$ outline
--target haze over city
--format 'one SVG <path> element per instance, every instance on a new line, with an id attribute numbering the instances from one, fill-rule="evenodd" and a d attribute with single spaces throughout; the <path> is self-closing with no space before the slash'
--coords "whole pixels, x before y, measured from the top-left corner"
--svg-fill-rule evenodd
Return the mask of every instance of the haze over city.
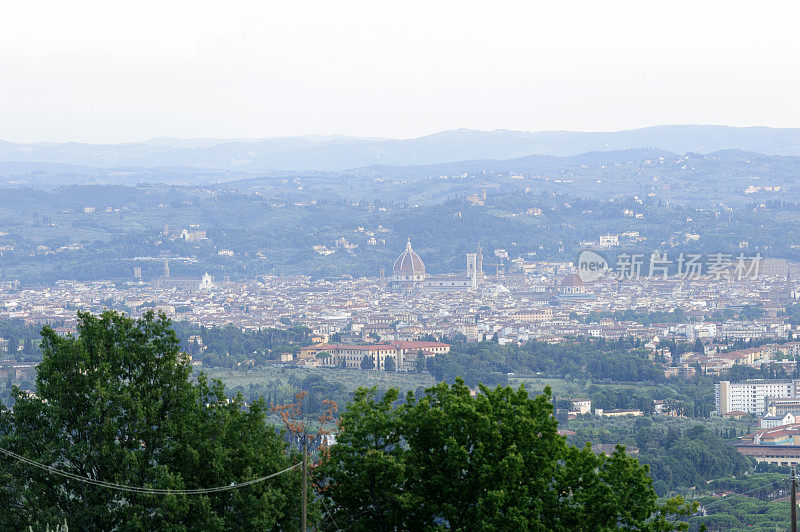
<path id="1" fill-rule="evenodd" d="M 791 2 L 403 2 L 181 2 L 18 2 L 0 7 L 0 530 L 384 530 L 566 530 L 797 531 L 797 467 L 800 461 L 800 132 L 798 8 Z"/>

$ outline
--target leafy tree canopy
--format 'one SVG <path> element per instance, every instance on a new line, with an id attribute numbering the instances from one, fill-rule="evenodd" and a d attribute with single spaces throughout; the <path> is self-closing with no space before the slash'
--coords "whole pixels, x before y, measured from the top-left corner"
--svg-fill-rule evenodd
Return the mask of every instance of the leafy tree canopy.
<path id="1" fill-rule="evenodd" d="M 42 361 L 38 371 L 36 396 L 29 396 L 16 389 L 14 409 L 0 411 L 0 447 L 82 477 L 123 484 L 164 489 L 186 489 L 224 486 L 277 472 L 298 461 L 296 456 L 289 456 L 280 435 L 265 422 L 266 404 L 258 400 L 245 409 L 241 396 L 227 400 L 221 382 L 209 382 L 202 374 L 195 384 L 189 380 L 191 368 L 179 351 L 179 341 L 165 316 L 148 313 L 138 321 L 110 311 L 98 316 L 80 313 L 76 336 L 62 337 L 47 327 L 42 330 Z M 199 496 L 168 495 L 158 496 L 112 490 L 57 476 L 3 457 L 0 462 L 0 529 L 15 530 L 65 522 L 77 530 L 145 529 L 212 530 L 294 528 L 298 519 L 299 475 L 296 470 L 244 488 Z"/>
<path id="2" fill-rule="evenodd" d="M 689 514 L 690 508 L 677 498 L 660 507 L 646 468 L 628 456 L 620 446 L 612 456 L 596 455 L 589 446 L 581 449 L 569 445 L 558 433 L 549 390 L 532 400 L 523 386 L 516 391 L 509 387 L 485 388 L 475 397 L 460 379 L 452 385 L 441 383 L 418 398 L 409 393 L 405 402 L 397 405 L 397 392 L 393 389 L 378 400 L 374 390 L 360 389 L 342 416 L 337 441 L 315 472 L 317 485 L 338 526 L 350 530 L 396 530 L 449 529 L 472 530 L 669 530 L 686 527 L 672 519 Z"/>

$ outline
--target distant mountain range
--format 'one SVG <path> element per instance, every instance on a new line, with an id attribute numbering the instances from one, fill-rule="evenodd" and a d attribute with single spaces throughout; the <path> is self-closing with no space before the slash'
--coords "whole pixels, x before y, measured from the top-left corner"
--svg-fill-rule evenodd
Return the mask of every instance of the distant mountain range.
<path id="1" fill-rule="evenodd" d="M 26 171 L 26 165 L 9 163 L 47 163 L 74 166 L 62 168 L 65 173 L 80 172 L 87 167 L 102 168 L 137 167 L 141 168 L 188 167 L 248 172 L 275 170 L 316 170 L 337 171 L 378 165 L 393 166 L 431 165 L 461 161 L 504 160 L 537 155 L 567 157 L 593 152 L 638 149 L 653 149 L 679 153 L 693 152 L 706 153 L 729 149 L 735 149 L 772 155 L 800 155 L 800 128 L 787 128 L 674 125 L 610 132 L 580 132 L 558 131 L 529 132 L 504 130 L 480 131 L 463 129 L 447 131 L 413 139 L 383 139 L 336 136 L 311 136 L 256 139 L 181 139 L 159 138 L 141 142 L 116 144 L 52 143 L 23 144 L 0 141 L 0 159 L 3 173 Z M 27 171 L 59 171 L 58 166 L 34 165 Z"/>

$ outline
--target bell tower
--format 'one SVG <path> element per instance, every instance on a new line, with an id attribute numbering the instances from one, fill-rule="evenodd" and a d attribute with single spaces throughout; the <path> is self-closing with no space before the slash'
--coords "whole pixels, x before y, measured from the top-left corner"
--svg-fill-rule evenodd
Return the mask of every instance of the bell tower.
<path id="1" fill-rule="evenodd" d="M 469 253 L 466 255 L 467 261 L 467 278 L 471 281 L 471 285 L 473 289 L 477 287 L 477 253 Z"/>
<path id="2" fill-rule="evenodd" d="M 479 244 L 477 248 L 476 259 L 476 267 L 475 265 L 476 273 L 476 279 L 478 283 L 485 281 L 485 277 L 482 266 L 483 266 L 483 257 L 482 248 Z"/>

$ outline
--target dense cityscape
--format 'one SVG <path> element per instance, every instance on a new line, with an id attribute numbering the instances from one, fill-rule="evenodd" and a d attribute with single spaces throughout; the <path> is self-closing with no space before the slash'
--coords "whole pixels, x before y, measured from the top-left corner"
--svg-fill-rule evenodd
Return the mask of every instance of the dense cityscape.
<path id="1" fill-rule="evenodd" d="M 62 2 L 43 0 L 0 7 L 0 430 L 0 530 L 44 531 L 551 531 L 797 531 L 800 448 L 800 128 L 796 5 L 785 1 L 748 6 L 719 2 L 560 3 L 322 2 Z"/>
<path id="2" fill-rule="evenodd" d="M 657 394 L 646 403 L 637 394 L 611 402 L 595 389 L 593 397 L 562 397 L 563 424 L 592 415 L 610 419 L 660 414 L 678 418 L 722 415 L 746 434 L 735 440 L 740 453 L 780 467 L 800 462 L 800 454 L 783 451 L 776 460 L 773 447 L 762 447 L 771 432 L 755 433 L 740 420 L 765 429 L 794 424 L 793 412 L 800 414 L 800 402 L 774 404 L 775 398 L 796 397 L 794 386 L 760 395 L 760 403 L 744 406 L 727 403 L 718 383 L 730 374 L 754 377 L 796 378 L 799 317 L 792 311 L 798 296 L 794 279 L 800 277 L 796 262 L 741 254 L 670 259 L 661 252 L 652 256 L 616 254 L 617 264 L 602 263 L 599 273 L 586 270 L 585 257 L 603 261 L 627 235 L 605 234 L 585 246 L 575 261 L 530 261 L 498 248 L 485 256 L 480 244 L 463 256 L 462 268 L 443 274 L 431 274 L 409 239 L 404 250 L 374 277 L 323 278 L 299 275 L 218 280 L 207 272 L 198 277 L 171 276 L 170 259 L 164 259 L 160 275 L 144 281 L 141 267 L 134 267 L 129 280 L 57 281 L 51 286 L 25 286 L 11 279 L 0 284 L 0 321 L 20 326 L 0 340 L 5 359 L 0 365 L 0 377 L 7 380 L 5 400 L 12 383 L 33 395 L 39 340 L 32 332 L 45 325 L 64 337 L 78 334 L 78 312 L 120 311 L 137 318 L 154 311 L 174 321 L 195 371 L 229 371 L 221 378 L 234 382 L 235 373 L 252 374 L 255 383 L 263 371 L 313 371 L 335 381 L 344 367 L 359 372 L 389 372 L 418 379 L 406 386 L 419 386 L 419 376 L 449 377 L 435 363 L 454 349 L 463 353 L 464 345 L 522 346 L 541 342 L 558 347 L 577 342 L 618 343 L 617 352 L 653 369 L 644 376 L 594 375 L 598 383 L 642 381 L 668 389 L 672 383 L 705 377 L 704 404 L 688 406 L 677 394 Z M 587 364 L 580 367 L 552 367 L 542 372 L 535 363 L 488 377 L 486 366 L 470 381 L 536 383 L 538 377 L 561 377 L 566 382 L 586 377 Z M 215 331 L 232 327 L 244 335 L 272 331 L 298 331 L 274 347 L 267 341 L 255 342 L 251 351 L 215 341 Z M 693 262 L 694 266 L 678 270 L 674 262 Z M 302 391 L 305 382 L 295 382 L 291 387 Z M 565 434 L 575 437 L 577 432 L 564 428 Z M 607 442 L 595 441 L 600 450 Z"/>

